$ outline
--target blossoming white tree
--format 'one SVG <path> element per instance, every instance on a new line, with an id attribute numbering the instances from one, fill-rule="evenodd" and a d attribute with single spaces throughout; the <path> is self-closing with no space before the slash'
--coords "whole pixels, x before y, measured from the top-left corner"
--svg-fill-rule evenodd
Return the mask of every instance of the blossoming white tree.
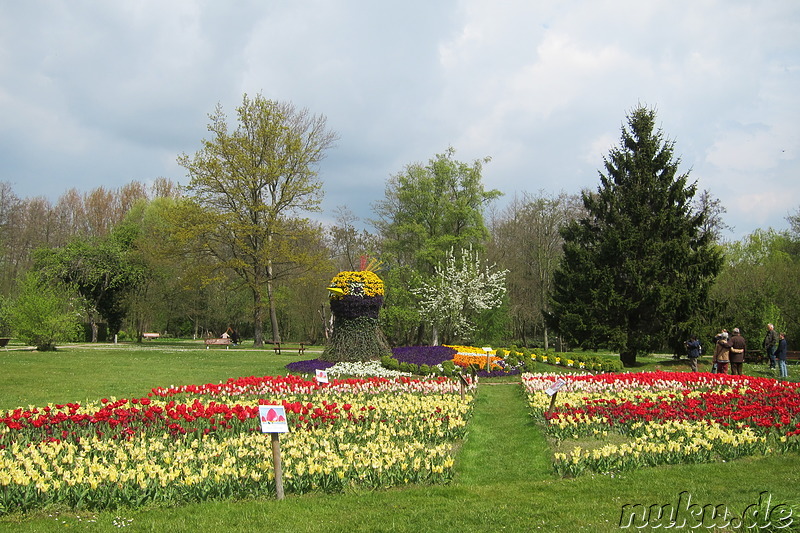
<path id="1" fill-rule="evenodd" d="M 424 319 L 430 323 L 433 329 L 432 345 L 439 345 L 439 334 L 447 341 L 454 338 L 467 338 L 475 330 L 475 320 L 482 311 L 493 309 L 501 305 L 502 299 L 506 292 L 505 280 L 508 270 L 496 270 L 496 264 L 487 265 L 480 259 L 479 254 L 471 248 L 461 250 L 460 259 L 456 258 L 453 248 L 448 251 L 443 262 L 435 267 L 433 276 L 430 281 L 425 282 L 411 291 L 420 298 L 419 309 Z"/>

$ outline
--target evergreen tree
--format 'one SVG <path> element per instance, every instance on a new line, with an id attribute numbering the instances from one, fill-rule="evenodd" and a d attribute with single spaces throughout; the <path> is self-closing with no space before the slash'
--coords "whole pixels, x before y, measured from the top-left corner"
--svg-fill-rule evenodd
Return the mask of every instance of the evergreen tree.
<path id="1" fill-rule="evenodd" d="M 612 149 L 604 160 L 605 173 L 600 172 L 600 185 L 596 193 L 584 192 L 582 198 L 587 214 L 563 228 L 564 256 L 555 274 L 551 323 L 562 335 L 585 346 L 605 345 L 618 350 L 624 366 L 634 365 L 636 357 L 685 340 L 697 313 L 706 303 L 709 289 L 722 265 L 721 252 L 712 242 L 713 235 L 701 230 L 707 213 L 691 209 L 697 184 L 688 182 L 688 173 L 678 174 L 679 159 L 674 158 L 674 142 L 664 140 L 661 130 L 655 130 L 655 111 L 639 106 L 628 117 L 628 128 L 623 125 L 620 146 Z"/>

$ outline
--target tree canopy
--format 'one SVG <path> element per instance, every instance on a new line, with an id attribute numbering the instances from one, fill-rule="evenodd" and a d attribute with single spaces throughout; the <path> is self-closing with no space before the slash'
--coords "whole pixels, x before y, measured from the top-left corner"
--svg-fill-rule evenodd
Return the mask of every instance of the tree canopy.
<path id="1" fill-rule="evenodd" d="M 484 191 L 482 180 L 482 168 L 490 159 L 476 160 L 471 165 L 454 160 L 455 150 L 450 148 L 443 154 L 438 154 L 425 165 L 413 163 L 387 181 L 385 199 L 374 206 L 379 219 L 374 222 L 381 236 L 385 258 L 393 264 L 410 265 L 426 274 L 432 274 L 436 265 L 440 263 L 451 248 L 458 250 L 470 247 L 482 248 L 489 234 L 484 221 L 484 209 L 489 202 L 502 194 L 496 190 Z"/>
<path id="2" fill-rule="evenodd" d="M 623 364 L 629 366 L 635 363 L 637 355 L 649 353 L 676 339 L 684 339 L 697 313 L 707 301 L 709 289 L 722 265 L 721 252 L 711 243 L 712 233 L 702 231 L 705 213 L 691 209 L 697 185 L 688 181 L 688 173 L 678 174 L 680 160 L 674 157 L 674 142 L 666 141 L 661 130 L 655 130 L 656 111 L 640 106 L 630 113 L 622 130 L 620 146 L 612 149 L 604 160 L 605 172 L 600 172 L 600 185 L 595 193 L 584 192 L 582 198 L 586 215 L 568 224 L 563 231 L 564 255 L 555 275 L 551 322 L 561 333 L 584 345 L 606 345 L 619 350 Z"/>
<path id="3" fill-rule="evenodd" d="M 188 172 L 191 179 L 189 186 L 190 201 L 178 215 L 184 240 L 193 245 L 195 253 L 212 257 L 217 273 L 227 270 L 235 273 L 252 293 L 256 347 L 263 344 L 263 326 L 265 308 L 269 309 L 273 340 L 281 340 L 275 305 L 274 282 L 280 273 L 274 265 L 282 257 L 283 273 L 302 271 L 320 263 L 322 250 L 292 246 L 296 240 L 307 240 L 309 233 L 318 233 L 319 229 L 300 218 L 306 212 L 318 210 L 322 195 L 322 187 L 317 168 L 326 151 L 338 137 L 327 129 L 325 117 L 311 115 L 306 109 L 298 110 L 291 104 L 268 100 L 259 94 L 252 100 L 246 94 L 237 110 L 237 126 L 232 132 L 220 105 L 210 117 L 209 130 L 212 136 L 192 158 L 184 154 L 177 160 Z"/>
<path id="4" fill-rule="evenodd" d="M 85 311 L 92 328 L 92 340 L 97 342 L 97 322 L 95 314 L 99 314 L 107 323 L 111 335 L 118 333 L 128 310 L 129 295 L 146 277 L 146 267 L 131 253 L 136 229 L 131 226 L 120 225 L 107 237 L 76 237 L 66 245 L 58 248 L 40 249 L 37 253 L 34 268 L 39 271 L 44 279 L 74 286 L 86 303 Z"/>

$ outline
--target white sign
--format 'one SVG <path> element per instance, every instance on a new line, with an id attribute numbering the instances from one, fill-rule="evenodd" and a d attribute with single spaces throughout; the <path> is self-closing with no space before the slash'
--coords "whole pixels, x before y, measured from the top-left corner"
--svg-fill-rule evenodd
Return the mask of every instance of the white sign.
<path id="1" fill-rule="evenodd" d="M 262 433 L 285 433 L 289 432 L 284 405 L 259 405 L 259 416 Z"/>
<path id="2" fill-rule="evenodd" d="M 566 384 L 565 380 L 559 378 L 553 385 L 545 391 L 549 396 L 553 396 L 555 394 Z"/>
<path id="3" fill-rule="evenodd" d="M 318 369 L 316 371 L 316 381 L 319 383 L 329 383 L 327 372 L 326 370 Z"/>
<path id="4" fill-rule="evenodd" d="M 487 354 L 487 355 L 493 351 L 492 347 L 484 347 L 482 348 Z"/>

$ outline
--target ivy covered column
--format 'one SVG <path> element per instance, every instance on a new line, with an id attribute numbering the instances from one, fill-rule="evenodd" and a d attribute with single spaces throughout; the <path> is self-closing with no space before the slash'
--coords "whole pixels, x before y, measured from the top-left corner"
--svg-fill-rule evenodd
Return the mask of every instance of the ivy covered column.
<path id="1" fill-rule="evenodd" d="M 342 271 L 333 278 L 329 287 L 330 295 L 330 305 L 334 320 L 332 335 L 320 359 L 331 362 L 349 362 L 378 360 L 385 355 L 391 355 L 391 349 L 378 324 L 378 315 L 384 299 L 384 283 L 373 271 Z"/>

